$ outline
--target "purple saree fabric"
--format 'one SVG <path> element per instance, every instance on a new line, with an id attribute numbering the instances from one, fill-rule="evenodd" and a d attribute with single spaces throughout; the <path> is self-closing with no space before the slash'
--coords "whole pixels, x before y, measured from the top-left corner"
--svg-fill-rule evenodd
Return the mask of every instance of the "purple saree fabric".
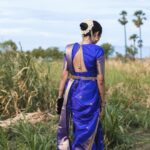
<path id="1" fill-rule="evenodd" d="M 60 117 L 59 122 L 57 133 L 57 149 L 60 150 L 104 150 L 103 137 L 102 127 L 101 124 L 99 114 L 100 116 L 100 100 L 101 102 L 100 94 L 98 89 L 97 80 L 68 79 L 65 88 L 65 95 L 64 93 L 65 100 Z M 77 43 L 75 43 L 72 48 L 69 58 L 68 59 L 68 55 L 66 55 L 66 60 L 68 64 L 69 72 L 74 75 L 78 76 L 95 77 L 99 72 L 99 70 L 104 70 L 104 61 L 101 65 L 96 64 L 99 63 L 97 62 L 101 63 L 100 59 L 104 57 L 104 52 L 102 48 L 94 44 L 84 44 L 82 45 L 84 61 L 85 65 L 87 69 L 87 72 L 75 72 L 73 67 L 72 62 L 76 53 L 78 50 L 80 45 Z M 73 131 L 69 131 L 69 121 L 71 118 L 73 126 Z M 72 141 L 69 137 L 69 132 L 73 132 L 73 138 Z M 103 67 L 103 68 L 97 68 L 99 67 Z"/>

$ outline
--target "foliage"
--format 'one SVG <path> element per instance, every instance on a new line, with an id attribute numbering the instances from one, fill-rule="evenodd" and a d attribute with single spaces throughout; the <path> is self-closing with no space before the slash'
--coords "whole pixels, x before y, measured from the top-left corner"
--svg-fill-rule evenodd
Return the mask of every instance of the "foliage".
<path id="1" fill-rule="evenodd" d="M 63 57 L 63 52 L 62 51 L 58 51 L 60 50 L 56 47 L 52 48 L 47 48 L 46 51 L 46 57 L 50 57 L 55 60 L 58 59 L 62 59 Z"/>
<path id="2" fill-rule="evenodd" d="M 124 58 L 124 57 L 121 53 L 117 52 L 116 53 L 116 59 L 119 60 L 123 60 Z"/>
<path id="3" fill-rule="evenodd" d="M 139 38 L 138 37 L 137 34 L 133 34 L 128 38 L 131 40 L 133 40 L 133 44 L 137 41 L 135 40 Z"/>
<path id="4" fill-rule="evenodd" d="M 2 51 L 16 51 L 17 50 L 17 46 L 15 42 L 11 40 L 6 40 L 8 41 L 3 41 L 5 42 L 0 43 L 0 47 Z"/>
<path id="5" fill-rule="evenodd" d="M 133 60 L 135 60 L 135 56 L 137 53 L 137 48 L 136 48 L 132 45 L 129 47 L 127 47 L 127 57 Z"/>
<path id="6" fill-rule="evenodd" d="M 42 58 L 46 57 L 46 55 L 44 49 L 41 47 L 33 49 L 31 53 L 33 57 L 37 58 L 42 57 Z"/>
<path id="7" fill-rule="evenodd" d="M 63 52 L 59 51 L 59 49 L 57 47 L 44 49 L 42 47 L 38 47 L 40 48 L 33 49 L 31 53 L 32 56 L 36 58 L 40 58 L 41 56 L 41 58 L 54 59 L 59 59 L 63 58 Z"/>
<path id="8" fill-rule="evenodd" d="M 130 47 L 127 48 L 127 56 L 132 59 L 135 59 L 135 55 L 139 52 L 138 51 L 136 44 L 136 41 L 138 38 L 137 34 L 133 34 L 128 38 L 131 40 L 133 40 L 133 42 Z"/>
<path id="9" fill-rule="evenodd" d="M 128 22 L 127 17 L 126 19 L 127 13 L 124 9 L 123 11 L 119 14 L 123 17 L 117 20 L 123 25 L 126 25 Z"/>
<path id="10" fill-rule="evenodd" d="M 133 21 L 137 28 L 138 27 L 139 28 L 142 24 L 143 26 L 143 20 L 146 20 L 145 14 L 146 15 L 142 10 L 137 10 L 139 11 L 135 11 L 134 15 L 136 18 L 137 19 L 133 19 Z"/>
<path id="11" fill-rule="evenodd" d="M 108 57 L 112 55 L 114 52 L 114 47 L 109 43 L 105 43 L 101 45 L 105 52 L 105 56 L 107 60 L 108 58 Z"/>

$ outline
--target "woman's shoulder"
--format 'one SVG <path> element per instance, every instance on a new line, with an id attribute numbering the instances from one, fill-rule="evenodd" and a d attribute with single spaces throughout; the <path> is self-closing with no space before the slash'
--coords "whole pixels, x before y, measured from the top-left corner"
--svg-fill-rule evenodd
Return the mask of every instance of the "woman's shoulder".
<path id="1" fill-rule="evenodd" d="M 95 44 L 95 47 L 96 57 L 99 57 L 104 55 L 104 49 L 100 46 Z"/>
<path id="2" fill-rule="evenodd" d="M 99 45 L 95 44 L 90 44 L 90 45 L 94 50 L 99 51 L 103 51 L 104 53 L 104 49 Z"/>
<path id="3" fill-rule="evenodd" d="M 94 44 L 93 44 L 96 50 L 101 51 L 99 50 L 103 51 L 103 49 L 100 45 Z"/>
<path id="4" fill-rule="evenodd" d="M 89 49 L 91 50 L 87 52 L 93 53 L 91 54 L 96 57 L 96 58 L 104 55 L 104 49 L 100 46 L 96 44 L 91 44 L 93 43 L 89 44 L 85 44 L 83 45 Z"/>
<path id="5" fill-rule="evenodd" d="M 66 53 L 67 52 L 71 51 L 71 50 L 75 44 L 76 43 L 69 43 L 71 44 L 66 44 L 64 52 Z"/>
<path id="6" fill-rule="evenodd" d="M 69 47 L 75 46 L 79 46 L 80 44 L 77 42 L 72 43 L 66 44 L 66 48 Z"/>

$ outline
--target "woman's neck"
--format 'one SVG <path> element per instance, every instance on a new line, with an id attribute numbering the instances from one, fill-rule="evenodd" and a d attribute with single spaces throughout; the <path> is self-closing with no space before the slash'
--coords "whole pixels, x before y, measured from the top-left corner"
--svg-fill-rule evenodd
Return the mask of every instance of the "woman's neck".
<path id="1" fill-rule="evenodd" d="M 87 36 L 88 37 L 83 37 L 82 42 L 81 40 L 81 44 L 91 44 L 92 42 L 91 37 Z"/>

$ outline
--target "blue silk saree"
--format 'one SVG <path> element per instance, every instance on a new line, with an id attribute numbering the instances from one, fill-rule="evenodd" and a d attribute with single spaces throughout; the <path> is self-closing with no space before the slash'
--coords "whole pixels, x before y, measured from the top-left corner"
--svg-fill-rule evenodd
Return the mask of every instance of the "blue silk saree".
<path id="1" fill-rule="evenodd" d="M 96 77 L 98 73 L 100 74 L 104 74 L 104 51 L 101 47 L 94 44 L 81 44 L 76 43 L 72 44 L 69 52 L 65 52 L 64 57 L 64 69 L 68 70 L 70 74 L 81 78 L 76 79 L 68 78 L 65 86 L 64 99 L 63 105 L 59 119 L 59 122 L 57 132 L 57 150 L 104 150 L 103 135 L 100 117 L 100 107 L 101 99 L 100 94 L 98 88 L 97 80 L 93 80 L 89 79 L 85 80 L 82 77 Z M 75 72 L 73 65 L 73 60 L 80 46 L 82 46 L 82 50 L 84 61 L 85 66 L 87 70 L 86 72 Z M 72 131 L 72 140 L 69 136 Z M 69 129 L 72 123 L 72 130 Z"/>

